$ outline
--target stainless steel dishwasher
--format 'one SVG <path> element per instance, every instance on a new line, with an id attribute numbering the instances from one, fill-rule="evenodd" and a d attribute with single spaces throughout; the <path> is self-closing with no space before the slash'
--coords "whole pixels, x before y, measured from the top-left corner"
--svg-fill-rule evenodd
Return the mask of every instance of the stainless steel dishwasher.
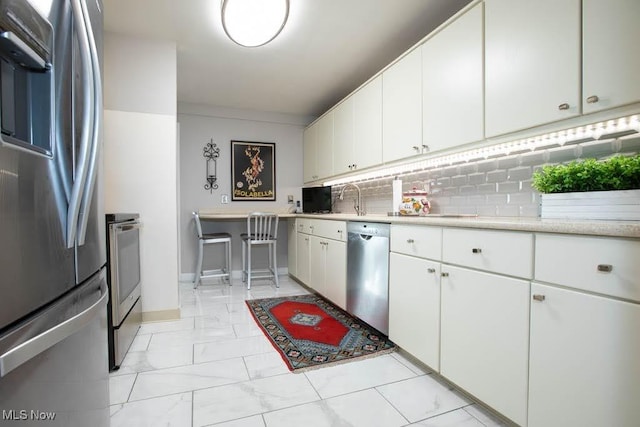
<path id="1" fill-rule="evenodd" d="M 388 310 L 389 242 L 390 228 L 389 224 L 358 222 L 348 222 L 347 227 L 348 236 L 347 257 L 347 311 L 364 321 L 386 335 L 388 331 Z"/>

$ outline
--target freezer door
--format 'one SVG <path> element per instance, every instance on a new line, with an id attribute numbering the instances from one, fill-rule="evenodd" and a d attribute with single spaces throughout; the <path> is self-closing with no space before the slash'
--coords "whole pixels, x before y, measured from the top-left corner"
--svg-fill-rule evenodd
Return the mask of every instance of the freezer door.
<path id="1" fill-rule="evenodd" d="M 108 296 L 105 274 L 101 272 L 50 307 L 32 318 L 19 329 L 0 337 L 0 407 L 3 411 L 1 425 L 44 425 L 56 427 L 109 427 L 109 402 L 106 304 Z"/>

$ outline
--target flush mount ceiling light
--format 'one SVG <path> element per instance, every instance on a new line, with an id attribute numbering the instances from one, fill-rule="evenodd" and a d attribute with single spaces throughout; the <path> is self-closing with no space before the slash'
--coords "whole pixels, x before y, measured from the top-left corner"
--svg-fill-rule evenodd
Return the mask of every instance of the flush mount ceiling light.
<path id="1" fill-rule="evenodd" d="M 285 26 L 289 12 L 289 0 L 222 0 L 222 22 L 225 33 L 234 42 L 245 47 L 256 47 L 264 45 L 275 39 Z"/>

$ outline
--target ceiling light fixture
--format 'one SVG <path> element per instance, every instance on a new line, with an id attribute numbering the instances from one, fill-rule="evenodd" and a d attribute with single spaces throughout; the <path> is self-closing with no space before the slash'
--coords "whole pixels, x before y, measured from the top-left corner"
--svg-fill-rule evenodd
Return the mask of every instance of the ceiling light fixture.
<path id="1" fill-rule="evenodd" d="M 256 47 L 265 45 L 277 37 L 285 26 L 289 13 L 289 0 L 223 0 L 221 14 L 224 31 L 231 40 L 244 47 Z"/>

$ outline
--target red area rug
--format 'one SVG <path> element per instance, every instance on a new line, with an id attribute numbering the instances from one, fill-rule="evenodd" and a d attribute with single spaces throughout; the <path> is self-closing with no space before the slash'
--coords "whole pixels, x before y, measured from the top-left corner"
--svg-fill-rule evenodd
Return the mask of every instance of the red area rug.
<path id="1" fill-rule="evenodd" d="M 306 295 L 250 300 L 246 301 L 250 311 L 259 326 L 278 351 L 290 370 L 295 372 L 345 362 L 359 358 L 388 353 L 394 351 L 397 347 L 387 337 L 365 323 L 355 318 L 318 295 L 310 294 Z"/>

